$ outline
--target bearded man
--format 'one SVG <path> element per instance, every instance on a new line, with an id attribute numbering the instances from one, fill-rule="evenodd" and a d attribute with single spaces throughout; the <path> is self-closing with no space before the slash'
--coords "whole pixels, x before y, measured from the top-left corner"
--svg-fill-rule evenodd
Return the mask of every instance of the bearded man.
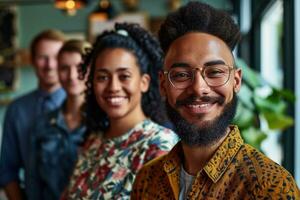
<path id="1" fill-rule="evenodd" d="M 236 93 L 240 90 L 242 79 L 242 73 L 241 69 L 236 68 L 232 52 L 240 37 L 240 32 L 238 27 L 227 13 L 213 8 L 208 5 L 198 2 L 191 2 L 168 16 L 159 31 L 160 42 L 165 54 L 164 71 L 160 73 L 160 87 L 162 95 L 166 98 L 166 106 L 169 117 L 173 123 L 176 131 L 181 140 L 169 153 L 148 163 L 141 169 L 136 178 L 131 196 L 132 200 L 139 199 L 177 199 L 182 200 L 191 199 L 300 199 L 299 190 L 292 176 L 283 168 L 252 147 L 244 143 L 237 126 L 230 124 L 236 112 L 237 102 Z"/>

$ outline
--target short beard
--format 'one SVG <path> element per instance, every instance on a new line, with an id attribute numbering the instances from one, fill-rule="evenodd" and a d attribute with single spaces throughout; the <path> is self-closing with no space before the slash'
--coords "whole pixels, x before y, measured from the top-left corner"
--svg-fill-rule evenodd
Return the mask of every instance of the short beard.
<path id="1" fill-rule="evenodd" d="M 173 124 L 175 129 L 176 134 L 178 135 L 182 142 L 190 146 L 208 146 L 214 144 L 222 138 L 226 134 L 226 130 L 229 125 L 232 121 L 235 115 L 238 101 L 236 94 L 234 93 L 232 100 L 224 106 L 224 110 L 218 117 L 213 120 L 208 121 L 203 123 L 201 127 L 190 123 L 181 116 L 175 109 L 171 107 L 166 99 L 166 108 L 167 114 L 170 120 Z M 182 106 L 187 102 L 193 101 L 194 97 L 190 97 L 180 102 L 176 102 L 177 107 Z M 223 98 L 215 98 L 215 102 L 221 105 L 225 103 Z M 199 120 L 201 120 L 202 115 L 199 115 Z M 206 98 L 209 100 L 209 97 Z"/>

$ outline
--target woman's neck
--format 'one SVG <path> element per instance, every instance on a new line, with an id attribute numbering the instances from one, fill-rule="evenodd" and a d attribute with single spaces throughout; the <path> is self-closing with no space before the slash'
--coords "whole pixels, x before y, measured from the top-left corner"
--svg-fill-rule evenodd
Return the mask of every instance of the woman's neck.
<path id="1" fill-rule="evenodd" d="M 68 96 L 66 102 L 64 110 L 64 115 L 65 121 L 69 130 L 72 130 L 80 126 L 81 124 L 82 117 L 81 114 L 81 107 L 84 101 L 84 95 L 79 95 L 77 96 Z"/>
<path id="2" fill-rule="evenodd" d="M 113 138 L 118 137 L 126 133 L 131 129 L 141 122 L 146 119 L 146 117 L 141 108 L 133 112 L 129 113 L 125 116 L 121 118 L 114 119 L 110 119 L 110 126 L 108 130 L 108 131 L 105 132 L 105 137 L 108 138 Z"/>

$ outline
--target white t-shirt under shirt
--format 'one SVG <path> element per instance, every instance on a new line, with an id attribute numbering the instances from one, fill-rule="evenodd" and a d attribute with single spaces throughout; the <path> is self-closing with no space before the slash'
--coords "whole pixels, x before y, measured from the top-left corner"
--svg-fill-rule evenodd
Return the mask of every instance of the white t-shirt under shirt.
<path id="1" fill-rule="evenodd" d="M 183 165 L 181 166 L 180 177 L 180 187 L 179 200 L 186 200 L 187 196 L 191 189 L 191 187 L 194 181 L 195 177 L 196 176 L 193 176 L 187 173 L 184 169 Z"/>

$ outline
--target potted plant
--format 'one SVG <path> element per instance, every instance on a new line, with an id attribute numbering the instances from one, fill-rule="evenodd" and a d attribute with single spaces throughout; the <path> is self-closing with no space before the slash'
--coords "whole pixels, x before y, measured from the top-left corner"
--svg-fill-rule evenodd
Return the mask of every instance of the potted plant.
<path id="1" fill-rule="evenodd" d="M 262 78 L 259 73 L 250 68 L 243 60 L 237 58 L 236 63 L 237 67 L 242 69 L 243 73 L 243 83 L 240 91 L 238 95 L 239 97 L 239 102 L 236 116 L 235 117 L 234 122 L 239 126 L 242 136 L 246 143 L 250 144 L 261 151 L 261 142 L 267 137 L 266 131 L 271 130 L 283 130 L 291 126 L 294 122 L 292 117 L 288 116 L 286 111 L 288 104 L 294 102 L 295 98 L 294 94 L 290 91 L 285 89 L 280 89 L 273 87 Z M 267 130 L 263 130 L 261 127 L 263 123 L 267 126 Z M 262 88 L 266 92 L 261 92 Z"/>

